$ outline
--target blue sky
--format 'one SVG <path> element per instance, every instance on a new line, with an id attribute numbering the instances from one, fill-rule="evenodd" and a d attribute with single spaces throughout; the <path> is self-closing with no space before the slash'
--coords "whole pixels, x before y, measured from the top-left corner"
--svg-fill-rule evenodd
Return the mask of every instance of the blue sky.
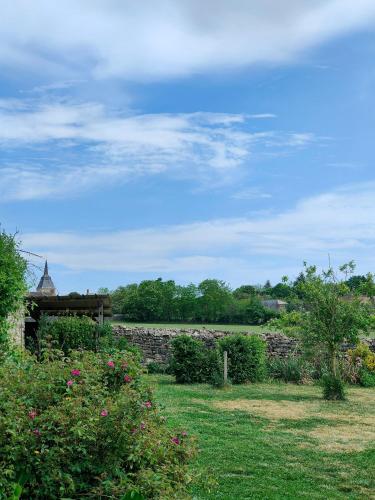
<path id="1" fill-rule="evenodd" d="M 191 0 L 151 2 L 77 0 L 58 2 L 16 0 L 5 6 L 0 25 L 0 221 L 5 231 L 18 231 L 24 248 L 48 258 L 51 273 L 60 292 L 94 290 L 161 276 L 182 283 L 215 277 L 232 284 L 276 282 L 284 275 L 297 275 L 304 260 L 324 267 L 330 258 L 335 265 L 354 259 L 359 273 L 375 270 L 375 221 L 374 129 L 375 113 L 375 2 L 368 0 L 322 0 L 204 1 Z"/>

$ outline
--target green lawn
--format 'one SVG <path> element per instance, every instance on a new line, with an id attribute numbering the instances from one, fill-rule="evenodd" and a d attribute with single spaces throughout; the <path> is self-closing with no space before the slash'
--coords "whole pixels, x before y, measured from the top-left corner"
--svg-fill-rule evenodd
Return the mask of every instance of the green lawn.
<path id="1" fill-rule="evenodd" d="M 192 476 L 201 475 L 201 482 L 209 483 L 208 478 L 212 476 L 217 482 L 217 487 L 208 493 L 201 484 L 193 488 L 192 495 L 198 499 L 354 499 L 375 499 L 375 389 L 350 388 L 348 402 L 325 402 L 321 399 L 319 387 L 270 383 L 231 387 L 227 389 L 213 389 L 206 385 L 177 386 L 169 376 L 150 375 L 146 377 L 155 388 L 157 400 L 162 404 L 170 426 L 183 428 L 197 438 L 199 452 L 192 466 Z"/>
<path id="2" fill-rule="evenodd" d="M 211 330 L 225 331 L 236 332 L 245 332 L 252 331 L 256 332 L 269 331 L 265 326 L 243 325 L 214 324 L 180 323 L 148 323 L 136 322 L 118 321 L 114 321 L 113 324 L 117 324 L 132 327 L 158 328 L 165 329 L 171 328 L 173 329 L 177 328 L 182 329 L 200 329 L 205 328 Z"/>

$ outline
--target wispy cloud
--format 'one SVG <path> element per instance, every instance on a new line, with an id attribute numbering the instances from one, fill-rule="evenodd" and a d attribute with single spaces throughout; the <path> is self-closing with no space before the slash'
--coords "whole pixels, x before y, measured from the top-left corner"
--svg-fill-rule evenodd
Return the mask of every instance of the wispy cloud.
<path id="1" fill-rule="evenodd" d="M 48 256 L 51 262 L 76 271 L 94 270 L 158 273 L 175 272 L 177 280 L 183 273 L 196 272 L 202 275 L 214 274 L 231 279 L 239 269 L 243 271 L 254 267 L 254 261 L 261 259 L 261 271 L 271 268 L 276 259 L 281 258 L 284 264 L 298 269 L 304 259 L 320 264 L 326 264 L 328 252 L 339 263 L 353 258 L 365 265 L 367 270 L 375 267 L 375 184 L 371 183 L 341 189 L 302 200 L 291 210 L 272 215 L 202 221 L 190 224 L 91 234 L 69 232 L 55 233 L 33 233 L 23 235 L 23 243 L 26 248 Z"/>
<path id="2" fill-rule="evenodd" d="M 97 103 L 46 102 L 42 100 L 0 100 L 0 142 L 3 152 L 0 168 L 0 201 L 72 196 L 86 190 L 116 182 L 125 182 L 138 176 L 164 174 L 182 178 L 193 178 L 200 183 L 210 185 L 233 181 L 234 173 L 250 161 L 250 154 L 262 148 L 275 150 L 304 147 L 316 138 L 310 133 L 280 132 L 276 131 L 258 132 L 248 132 L 247 123 L 250 118 L 246 115 L 222 113 L 158 114 L 131 115 L 109 110 Z"/>
<path id="3" fill-rule="evenodd" d="M 15 0 L 3 3 L 0 21 L 0 63 L 8 67 L 26 69 L 52 76 L 60 75 L 73 78 L 89 75 L 98 78 L 118 77 L 130 80 L 143 80 L 178 77 L 220 69 L 236 68 L 261 63 L 282 63 L 297 59 L 301 52 L 335 36 L 373 24 L 375 17 L 375 5 L 373 0 L 288 0 L 263 0 L 258 2 L 217 0 L 163 0 L 159 2 L 143 2 L 108 0 L 67 0 L 60 2 Z"/>

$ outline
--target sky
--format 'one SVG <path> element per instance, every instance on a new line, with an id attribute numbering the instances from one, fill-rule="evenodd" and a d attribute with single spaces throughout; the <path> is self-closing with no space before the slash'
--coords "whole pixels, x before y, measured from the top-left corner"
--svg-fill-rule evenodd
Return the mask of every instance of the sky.
<path id="1" fill-rule="evenodd" d="M 210 278 L 222 279 L 235 288 L 241 284 L 277 283 L 285 274 L 294 279 L 305 262 L 327 267 L 329 260 L 335 267 L 353 259 L 358 273 L 375 272 L 375 182 L 374 167 L 375 119 L 375 4 L 374 0 L 210 0 L 142 0 L 67 0 L 58 3 L 47 0 L 4 0 L 0 20 L 0 223 L 3 230 L 17 234 L 24 249 L 42 256 L 32 261 L 42 269 L 44 258 L 48 258 L 51 275 L 60 293 L 108 288 L 160 277 L 184 284 Z"/>

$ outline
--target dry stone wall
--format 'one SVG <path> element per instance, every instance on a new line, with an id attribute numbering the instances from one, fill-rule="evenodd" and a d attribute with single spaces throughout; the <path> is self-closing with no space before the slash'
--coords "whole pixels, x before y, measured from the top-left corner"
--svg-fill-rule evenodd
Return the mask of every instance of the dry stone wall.
<path id="1" fill-rule="evenodd" d="M 170 343 L 173 338 L 181 334 L 185 334 L 203 341 L 208 348 L 213 348 L 217 340 L 228 335 L 233 335 L 233 332 L 202 329 L 162 329 L 150 328 L 130 327 L 115 325 L 113 330 L 117 336 L 126 338 L 130 344 L 139 348 L 143 354 L 143 362 L 147 364 L 150 362 L 167 363 L 170 353 Z M 298 340 L 287 337 L 282 333 L 264 333 L 260 336 L 267 342 L 268 356 L 276 356 L 285 357 L 299 352 Z M 366 341 L 375 353 L 375 339 Z M 344 351 L 353 346 L 346 344 L 342 346 Z M 251 333 L 245 333 L 245 335 L 254 335 Z"/>
<path id="2" fill-rule="evenodd" d="M 119 326 L 113 326 L 116 336 L 126 337 L 130 344 L 139 348 L 143 354 L 143 361 L 147 363 L 151 362 L 166 363 L 169 357 L 171 340 L 178 335 L 185 334 L 203 341 L 208 348 L 213 348 L 217 340 L 228 335 L 233 335 L 233 332 L 228 332 L 204 329 L 199 330 L 193 329 L 172 329 L 138 328 Z M 298 351 L 297 341 L 278 333 L 265 333 L 260 336 L 267 342 L 269 356 L 286 356 Z M 250 332 L 245 335 L 253 335 Z"/>

